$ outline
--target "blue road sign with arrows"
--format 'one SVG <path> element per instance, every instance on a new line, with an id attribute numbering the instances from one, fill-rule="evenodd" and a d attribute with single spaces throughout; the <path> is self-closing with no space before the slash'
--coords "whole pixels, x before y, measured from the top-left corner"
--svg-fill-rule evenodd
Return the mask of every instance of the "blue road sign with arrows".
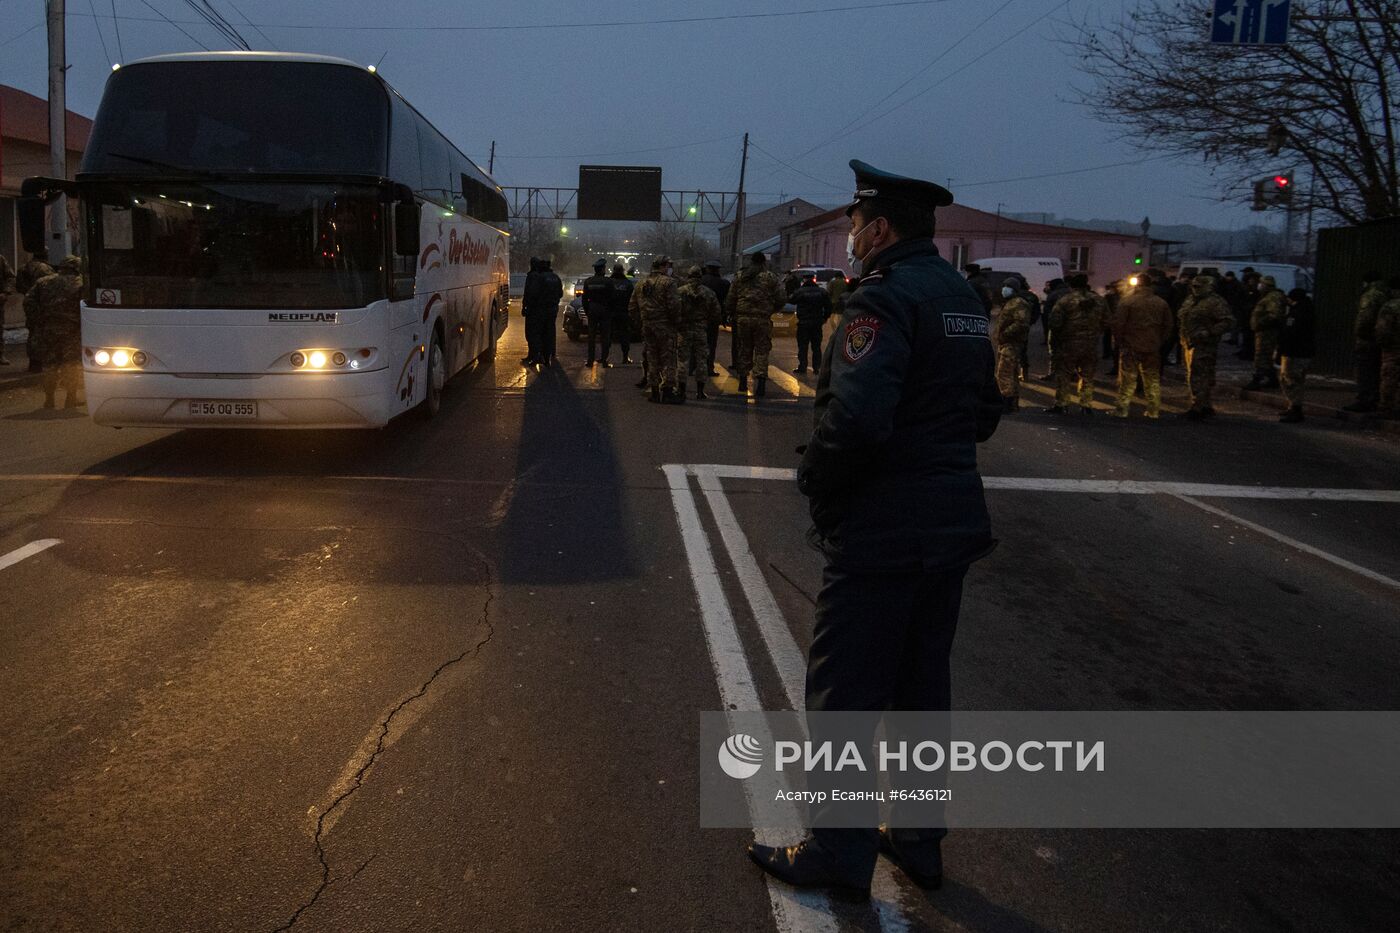
<path id="1" fill-rule="evenodd" d="M 1256 45 L 1279 45 L 1287 43 L 1291 0 L 1215 0 L 1212 24 L 1211 42 L 1219 44 Z"/>

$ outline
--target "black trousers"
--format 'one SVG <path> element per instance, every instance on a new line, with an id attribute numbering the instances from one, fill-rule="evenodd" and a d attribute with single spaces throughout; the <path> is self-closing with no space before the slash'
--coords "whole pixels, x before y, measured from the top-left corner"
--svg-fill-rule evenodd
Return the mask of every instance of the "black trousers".
<path id="1" fill-rule="evenodd" d="M 539 311 L 525 312 L 524 321 L 524 330 L 527 346 L 527 358 L 534 361 L 542 360 L 544 353 L 544 348 L 540 329 L 544 313 Z"/>
<path id="2" fill-rule="evenodd" d="M 809 712 L 870 711 L 868 734 L 859 737 L 863 749 L 871 748 L 880 710 L 945 711 L 951 707 L 950 653 L 957 626 L 966 567 L 944 572 L 856 573 L 828 564 L 816 609 L 816 619 L 806 678 L 806 707 Z M 832 812 L 832 804 L 816 805 L 811 812 L 814 838 L 854 873 L 872 872 L 878 855 L 878 807 L 874 802 L 860 805 L 862 822 L 868 816 L 868 828 L 832 828 L 821 825 Z M 901 844 L 934 844 L 945 835 L 941 805 L 917 804 L 917 812 L 896 803 L 891 820 L 908 826 L 912 814 L 920 829 L 901 832 Z M 875 772 L 854 776 L 870 791 L 876 790 Z M 811 729 L 812 741 L 821 742 L 823 729 L 815 723 Z M 917 785 L 928 785 L 928 776 L 908 776 Z M 850 815 L 852 804 L 842 802 L 843 813 Z M 891 771 L 891 783 L 900 785 L 896 773 Z"/>
<path id="3" fill-rule="evenodd" d="M 716 322 L 709 325 L 707 329 L 708 363 L 708 368 L 712 371 L 716 361 L 717 346 L 720 329 L 720 323 Z"/>
<path id="4" fill-rule="evenodd" d="M 606 363 L 611 340 L 611 317 L 606 314 L 589 314 L 588 343 L 588 362 L 591 363 L 600 358 L 594 353 L 601 343 L 602 355 L 601 359 Z"/>
<path id="5" fill-rule="evenodd" d="M 1381 351 L 1375 345 L 1357 346 L 1355 357 L 1356 362 L 1357 402 L 1364 405 L 1378 405 L 1380 396 L 1380 375 Z"/>
<path id="6" fill-rule="evenodd" d="M 630 324 L 627 314 L 611 316 L 609 327 L 603 338 L 602 360 L 606 361 L 610 355 L 611 347 L 616 342 L 620 347 L 623 359 L 630 357 Z M 590 327 L 590 358 L 592 354 L 591 347 L 591 324 Z"/>
<path id="7" fill-rule="evenodd" d="M 737 323 L 731 323 L 731 361 L 730 368 L 737 371 L 739 358 L 739 336 Z"/>
<path id="8" fill-rule="evenodd" d="M 812 366 L 820 367 L 822 356 L 822 321 L 813 322 L 799 322 L 796 329 L 797 343 L 798 367 L 806 369 L 808 363 L 808 350 L 811 350 Z"/>

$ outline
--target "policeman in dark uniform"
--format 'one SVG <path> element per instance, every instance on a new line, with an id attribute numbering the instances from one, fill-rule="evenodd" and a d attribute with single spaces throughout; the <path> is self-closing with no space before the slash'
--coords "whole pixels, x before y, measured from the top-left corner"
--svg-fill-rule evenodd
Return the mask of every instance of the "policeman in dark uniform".
<path id="1" fill-rule="evenodd" d="M 724 308 L 730 286 L 729 282 L 722 277 L 720 262 L 711 259 L 705 265 L 701 283 L 714 292 L 721 308 Z M 716 376 L 718 372 L 714 369 L 716 358 L 717 343 L 720 329 L 720 322 L 716 321 L 709 325 L 707 332 L 708 352 L 708 375 Z"/>
<path id="2" fill-rule="evenodd" d="M 852 160 L 858 191 L 847 213 L 851 220 L 850 252 L 866 272 L 852 291 L 834 336 L 825 349 L 815 408 L 815 426 L 798 471 L 799 490 L 809 498 L 813 527 L 809 535 L 826 557 L 807 672 L 806 707 L 809 713 L 834 711 L 945 710 L 951 708 L 949 658 L 967 568 L 994 548 L 975 446 L 995 431 L 1003 402 L 995 386 L 989 318 L 977 293 L 939 253 L 933 242 L 935 208 L 953 203 L 952 193 L 935 183 L 900 177 Z M 796 847 L 750 846 L 749 854 L 765 871 L 796 886 L 829 888 L 836 894 L 867 898 L 878 854 L 883 851 L 917 883 L 929 888 L 941 884 L 941 815 L 921 828 L 878 829 L 875 804 L 858 812 L 867 829 L 823 827 L 826 804 L 813 808 L 813 834 Z M 895 803 L 891 825 L 908 826 L 908 811 Z"/>
<path id="3" fill-rule="evenodd" d="M 600 258 L 593 263 L 594 275 L 584 280 L 580 306 L 589 319 L 587 367 L 593 367 L 597 359 L 596 352 L 601 341 L 602 356 L 601 361 L 605 368 L 612 368 L 607 358 L 611 344 L 611 321 L 613 296 L 616 290 L 612 279 L 606 275 L 606 260 Z"/>

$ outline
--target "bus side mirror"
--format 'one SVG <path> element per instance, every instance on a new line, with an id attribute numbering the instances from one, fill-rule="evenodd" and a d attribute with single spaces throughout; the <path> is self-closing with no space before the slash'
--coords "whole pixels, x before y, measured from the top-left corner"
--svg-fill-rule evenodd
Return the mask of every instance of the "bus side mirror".
<path id="1" fill-rule="evenodd" d="M 397 203 L 394 208 L 395 222 L 395 250 L 397 255 L 405 257 L 417 257 L 420 250 L 420 235 L 421 205 L 413 201 L 412 203 Z"/>
<path id="2" fill-rule="evenodd" d="M 44 200 L 39 197 L 22 197 L 17 200 L 17 210 L 21 236 L 21 245 L 25 251 L 41 259 L 47 257 L 45 205 Z"/>

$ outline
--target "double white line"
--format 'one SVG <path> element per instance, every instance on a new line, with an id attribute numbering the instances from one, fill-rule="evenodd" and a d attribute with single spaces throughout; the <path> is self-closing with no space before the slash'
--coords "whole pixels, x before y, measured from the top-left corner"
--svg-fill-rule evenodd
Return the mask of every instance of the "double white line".
<path id="1" fill-rule="evenodd" d="M 661 467 L 667 478 L 700 609 L 705 637 L 725 711 L 748 712 L 763 710 L 752 672 L 689 481 L 694 475 L 712 513 L 722 542 L 792 710 L 803 710 L 806 662 L 753 554 L 721 486 L 722 478 L 791 480 L 793 471 L 758 468 L 674 464 Z M 834 933 L 840 928 L 829 899 L 821 892 L 799 890 L 767 877 L 767 887 L 776 928 L 781 933 Z M 900 892 L 891 867 L 881 860 L 872 887 L 872 906 L 884 931 L 909 930 L 909 923 L 898 903 Z M 758 842 L 775 845 L 793 844 L 798 838 L 762 829 L 754 832 Z"/>

